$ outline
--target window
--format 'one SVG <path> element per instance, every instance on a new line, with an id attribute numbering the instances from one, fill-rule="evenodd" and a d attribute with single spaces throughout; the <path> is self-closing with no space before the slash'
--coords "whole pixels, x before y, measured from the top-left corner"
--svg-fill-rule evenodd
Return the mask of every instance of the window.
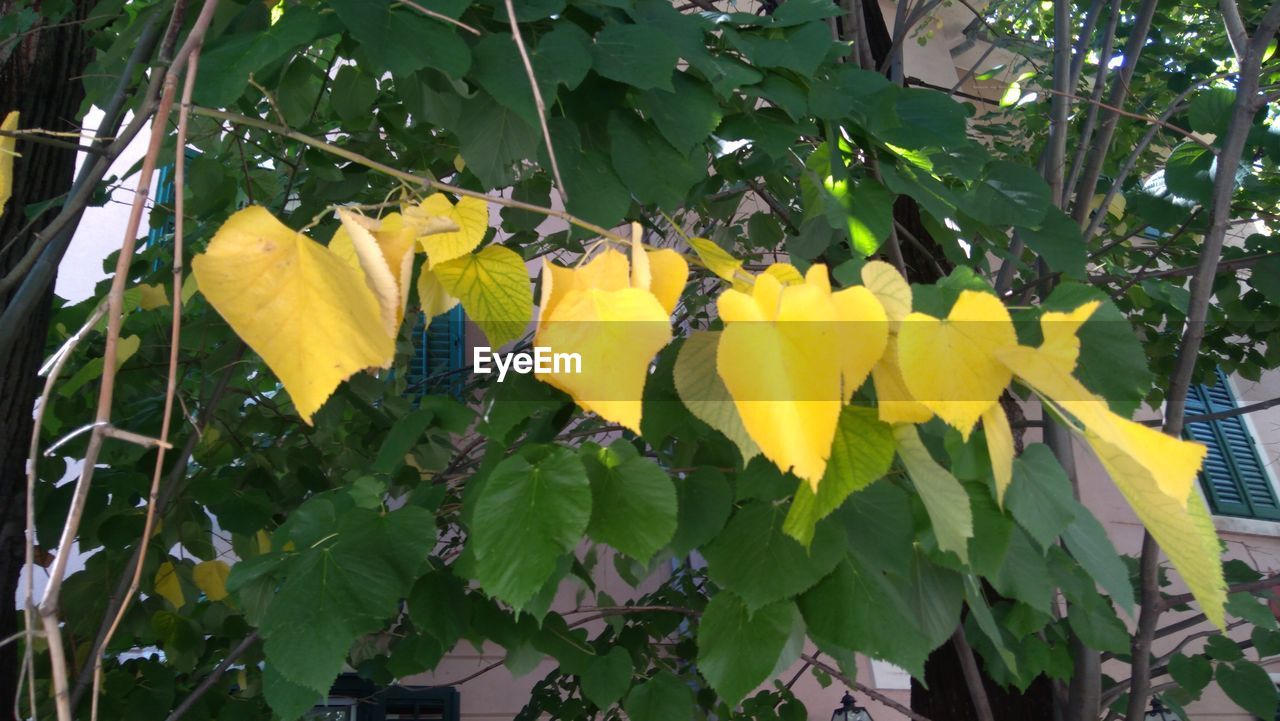
<path id="1" fill-rule="evenodd" d="M 1201 474 L 1201 482 L 1212 511 L 1219 515 L 1271 520 L 1280 520 L 1280 506 L 1273 486 L 1262 463 L 1243 415 L 1215 420 L 1187 423 L 1185 435 L 1208 446 L 1208 451 Z M 1211 386 L 1201 385 L 1193 387 L 1188 393 L 1186 411 L 1189 417 L 1233 410 L 1238 406 L 1225 375 L 1220 369 L 1215 372 L 1217 382 Z"/>
<path id="2" fill-rule="evenodd" d="M 410 394 L 414 396 L 441 394 L 460 395 L 464 379 L 465 318 L 461 306 L 456 306 L 451 310 L 436 317 L 428 323 L 421 316 L 413 333 L 414 351 L 407 378 Z"/>
<path id="3" fill-rule="evenodd" d="M 456 689 L 449 687 L 416 688 L 399 686 L 379 687 L 352 674 L 345 674 L 337 679 L 325 704 L 315 707 L 303 717 L 308 721 L 459 721 L 459 695 Z"/>

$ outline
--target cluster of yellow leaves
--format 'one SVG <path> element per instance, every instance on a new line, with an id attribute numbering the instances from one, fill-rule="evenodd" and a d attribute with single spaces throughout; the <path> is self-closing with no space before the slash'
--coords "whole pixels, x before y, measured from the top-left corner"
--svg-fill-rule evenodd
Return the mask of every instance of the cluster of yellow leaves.
<path id="1" fill-rule="evenodd" d="M 581 359 L 580 373 L 559 372 L 539 373 L 537 377 L 571 395 L 579 406 L 638 433 L 640 429 L 642 394 L 652 358 L 673 338 L 669 320 L 687 280 L 689 267 L 681 255 L 669 249 L 647 250 L 642 247 L 638 233 L 634 233 L 630 259 L 621 252 L 609 247 L 578 267 L 563 267 L 544 260 L 541 276 L 541 291 L 535 345 L 552 349 L 557 353 L 578 353 Z"/>
<path id="2" fill-rule="evenodd" d="M 308 422 L 341 381 L 366 368 L 388 368 L 394 358 L 396 338 L 404 318 L 416 252 L 428 253 L 418 285 L 424 307 L 430 315 L 450 309 L 460 299 L 496 344 L 517 337 L 533 312 L 523 262 L 515 252 L 494 245 L 472 254 L 485 237 L 489 212 L 484 201 L 465 197 L 456 205 L 438 193 L 417 204 L 375 220 L 344 208 L 337 212 L 342 225 L 326 247 L 284 225 L 264 208 L 253 206 L 235 213 L 216 233 L 205 252 L 193 260 L 193 273 L 204 295 L 242 339 L 261 356 L 287 389 L 301 417 Z"/>
<path id="3" fill-rule="evenodd" d="M 1008 310 L 994 294 L 964 290 L 944 319 L 912 311 L 912 291 L 903 277 L 889 265 L 871 261 L 862 270 L 863 285 L 832 292 L 825 267 L 815 264 L 803 278 L 788 264 L 776 264 L 755 277 L 749 289 L 739 276 L 740 267 L 716 261 L 716 274 L 735 284 L 720 295 L 717 308 L 726 328 L 718 337 L 716 368 L 737 413 L 734 418 L 707 411 L 698 400 L 688 404 L 693 412 L 729 434 L 740 424 L 753 444 L 781 469 L 793 472 L 816 490 L 826 470 L 841 408 L 870 373 L 875 388 L 880 419 L 904 430 L 937 416 L 967 439 L 981 421 L 1000 501 L 1012 478 L 1013 436 L 999 397 L 1015 379 L 1035 391 L 1092 449 L 1143 522 L 1160 543 L 1211 619 L 1221 623 L 1225 595 L 1216 536 L 1194 482 L 1206 449 L 1202 445 L 1174 438 L 1115 414 L 1073 375 L 1080 349 L 1078 331 L 1100 305 L 1096 300 L 1067 313 L 1046 312 L 1041 319 L 1043 342 L 1037 347 L 1020 346 Z M 697 249 L 710 269 L 708 255 Z"/>
<path id="4" fill-rule="evenodd" d="M 16 150 L 16 138 L 11 136 L 0 136 L 0 216 L 4 211 L 4 207 L 12 194 L 13 186 L 13 171 L 14 159 L 17 155 Z M 19 119 L 19 111 L 10 111 L 0 125 L 0 130 L 11 132 L 17 130 Z"/>

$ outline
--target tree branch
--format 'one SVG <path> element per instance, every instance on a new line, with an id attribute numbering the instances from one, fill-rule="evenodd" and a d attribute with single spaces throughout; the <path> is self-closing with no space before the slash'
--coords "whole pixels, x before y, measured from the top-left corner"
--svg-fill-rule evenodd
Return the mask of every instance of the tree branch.
<path id="1" fill-rule="evenodd" d="M 255 630 L 248 635 L 234 648 L 230 650 L 214 670 L 200 682 L 198 686 L 166 717 L 166 721 L 177 721 L 191 709 L 199 699 L 205 695 L 230 668 L 232 664 L 248 651 L 259 639 L 259 633 Z"/>
<path id="2" fill-rule="evenodd" d="M 963 623 L 956 628 L 952 636 L 952 642 L 958 657 L 970 698 L 974 706 L 978 721 L 995 721 L 983 681 L 982 675 L 973 652 L 964 635 Z"/>
<path id="3" fill-rule="evenodd" d="M 821 670 L 834 678 L 838 679 L 848 687 L 858 691 L 914 721 L 930 721 L 930 719 L 913 711 L 908 707 L 877 691 L 856 681 L 836 668 L 811 655 L 802 653 L 800 659 Z"/>

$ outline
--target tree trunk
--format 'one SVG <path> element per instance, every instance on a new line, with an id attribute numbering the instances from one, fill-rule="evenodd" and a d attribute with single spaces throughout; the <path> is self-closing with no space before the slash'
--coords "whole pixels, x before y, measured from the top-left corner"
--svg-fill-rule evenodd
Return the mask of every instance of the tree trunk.
<path id="1" fill-rule="evenodd" d="M 928 689 L 913 679 L 910 705 L 912 710 L 934 721 L 978 721 L 978 716 L 968 690 L 960 661 L 954 645 L 949 641 L 934 651 L 926 662 L 925 679 Z M 1018 693 L 1016 689 L 1006 689 L 995 684 L 983 673 L 984 685 L 994 721 L 1054 721 L 1052 683 L 1047 677 L 1042 676 L 1033 681 L 1025 693 Z M 982 669 L 982 658 L 977 656 L 978 666 Z"/>
<path id="2" fill-rule="evenodd" d="M 24 621 L 14 604 L 24 557 L 26 460 L 32 429 L 32 407 L 41 387 L 36 372 L 44 355 L 53 294 L 51 287 L 29 315 L 22 319 L 17 342 L 0 369 L 0 639 L 19 631 Z M 70 17 L 25 35 L 0 66 L 0 117 L 15 109 L 21 113 L 20 127 L 67 131 L 79 131 L 78 112 L 85 93 L 80 80 L 90 56 L 84 40 L 83 24 L 96 0 L 77 0 Z M 14 167 L 13 193 L 0 218 L 0 275 L 9 273 L 32 244 L 34 231 L 55 214 L 48 211 L 29 229 L 28 207 L 64 194 L 71 187 L 76 159 L 76 151 L 19 139 Z M 0 719 L 11 715 L 22 651 L 20 644 L 0 645 Z M 0 0 L 0 15 L 12 12 L 13 1 Z M 11 300 L 0 295 L 0 310 Z"/>

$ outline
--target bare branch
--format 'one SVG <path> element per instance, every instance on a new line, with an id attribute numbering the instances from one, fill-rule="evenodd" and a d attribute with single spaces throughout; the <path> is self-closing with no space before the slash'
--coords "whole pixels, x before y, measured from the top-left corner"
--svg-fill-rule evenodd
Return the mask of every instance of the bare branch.
<path id="1" fill-rule="evenodd" d="M 166 721 L 177 721 L 191 709 L 200 698 L 204 696 L 231 667 L 233 663 L 248 651 L 259 639 L 258 631 L 253 631 L 247 636 L 234 648 L 230 650 L 214 670 L 200 682 L 198 686 L 166 717 Z"/>
<path id="2" fill-rule="evenodd" d="M 800 659 L 821 670 L 834 678 L 838 679 L 848 687 L 858 691 L 914 721 L 930 721 L 929 718 L 915 712 L 909 708 L 872 688 L 860 683 L 842 672 L 837 668 L 826 663 L 812 655 L 801 653 Z"/>
<path id="3" fill-rule="evenodd" d="M 975 709 L 978 721 L 994 721 L 994 717 L 983 681 L 982 675 L 973 652 L 964 635 L 963 623 L 956 628 L 952 636 L 952 643 L 958 656 L 968 692 Z"/>
<path id="4" fill-rule="evenodd" d="M 460 28 L 476 36 L 481 36 L 482 33 L 477 29 L 460 21 L 438 12 L 425 7 L 413 0 L 396 0 L 400 3 L 433 18 Z"/>

